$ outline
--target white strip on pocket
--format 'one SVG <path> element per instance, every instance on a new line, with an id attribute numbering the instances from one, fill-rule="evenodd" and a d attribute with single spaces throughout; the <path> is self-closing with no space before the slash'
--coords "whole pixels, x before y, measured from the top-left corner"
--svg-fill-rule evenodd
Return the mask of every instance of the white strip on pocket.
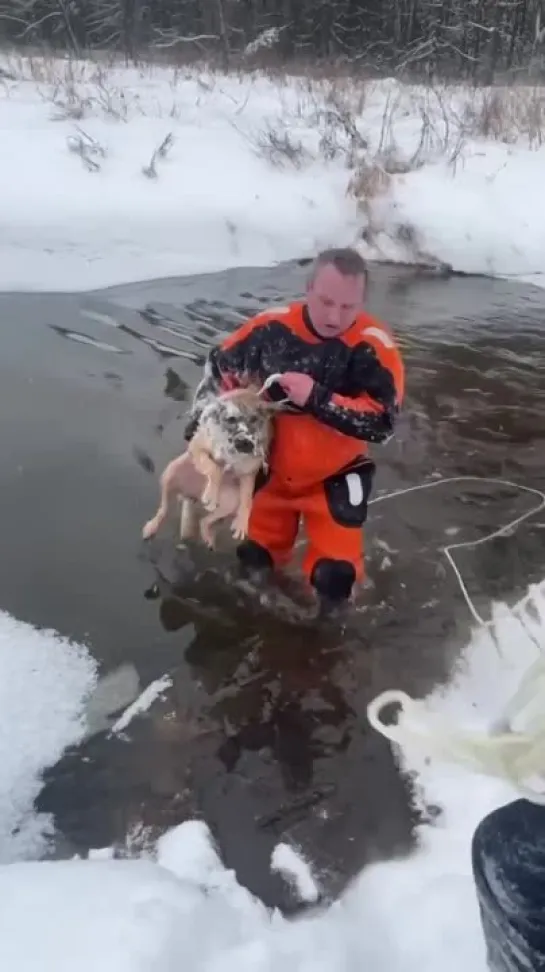
<path id="1" fill-rule="evenodd" d="M 362 481 L 360 475 L 356 473 L 348 473 L 346 476 L 346 482 L 348 490 L 348 499 L 351 506 L 356 507 L 362 504 L 364 497 Z"/>

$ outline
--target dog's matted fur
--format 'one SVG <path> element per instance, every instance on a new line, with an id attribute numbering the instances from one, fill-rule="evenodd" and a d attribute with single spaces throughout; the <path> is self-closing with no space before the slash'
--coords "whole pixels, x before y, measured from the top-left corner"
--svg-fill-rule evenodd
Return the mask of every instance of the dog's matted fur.
<path id="1" fill-rule="evenodd" d="M 233 515 L 232 534 L 238 541 L 246 536 L 257 472 L 266 465 L 272 434 L 272 416 L 278 405 L 264 400 L 259 389 L 252 386 L 227 392 L 215 397 L 203 408 L 196 431 L 185 453 L 168 464 L 160 479 L 161 499 L 157 514 L 143 527 L 143 537 L 147 539 L 154 535 L 167 516 L 170 500 L 176 493 L 182 502 L 180 533 L 182 540 L 188 540 L 193 534 L 199 518 L 198 509 L 199 501 L 207 513 L 200 521 L 200 536 L 209 547 L 215 546 L 211 526 Z"/>

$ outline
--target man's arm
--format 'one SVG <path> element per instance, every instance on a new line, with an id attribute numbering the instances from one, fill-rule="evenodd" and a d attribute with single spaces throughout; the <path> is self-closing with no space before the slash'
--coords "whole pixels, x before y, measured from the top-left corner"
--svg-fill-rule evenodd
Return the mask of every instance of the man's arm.
<path id="1" fill-rule="evenodd" d="M 315 384 L 307 406 L 308 412 L 325 424 L 350 437 L 374 443 L 383 443 L 393 434 L 397 409 L 397 405 L 381 406 L 367 394 L 353 398 L 331 393 L 323 386 Z"/>
<path id="2" fill-rule="evenodd" d="M 318 420 L 344 434 L 361 440 L 376 443 L 383 443 L 393 434 L 400 403 L 398 393 L 392 372 L 381 364 L 373 348 L 368 345 L 358 347 L 354 370 L 357 376 L 358 393 L 348 396 L 333 392 L 318 383 L 314 384 L 305 409 Z M 396 372 L 402 373 L 401 359 L 399 359 L 400 370 L 396 367 Z"/>

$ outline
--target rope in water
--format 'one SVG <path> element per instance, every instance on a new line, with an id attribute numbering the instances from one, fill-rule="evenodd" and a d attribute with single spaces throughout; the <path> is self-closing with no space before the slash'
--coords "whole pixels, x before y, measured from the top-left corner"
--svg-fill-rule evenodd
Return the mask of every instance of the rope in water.
<path id="1" fill-rule="evenodd" d="M 374 729 L 401 748 L 417 747 L 424 756 L 461 764 L 473 771 L 508 780 L 526 799 L 545 805 L 545 792 L 534 788 L 531 784 L 536 777 L 545 777 L 545 582 L 530 587 L 528 593 L 510 609 L 510 614 L 520 622 L 522 628 L 536 646 L 537 657 L 524 675 L 517 689 L 499 718 L 484 732 L 466 731 L 435 715 L 426 712 L 425 702 L 415 700 L 402 691 L 388 690 L 372 700 L 367 709 L 367 716 Z M 545 493 L 531 487 L 519 485 L 503 479 L 466 476 L 439 479 L 379 496 L 369 502 L 376 503 L 417 491 L 451 483 L 476 482 L 507 486 L 541 498 L 538 505 L 487 535 L 477 540 L 452 544 L 441 548 L 456 577 L 469 610 L 477 625 L 494 633 L 496 619 L 484 620 L 476 609 L 452 554 L 457 549 L 476 547 L 515 530 L 522 523 L 545 508 Z M 385 724 L 380 717 L 381 709 L 393 703 L 400 705 L 397 724 Z M 525 727 L 515 730 L 512 723 L 526 711 Z"/>

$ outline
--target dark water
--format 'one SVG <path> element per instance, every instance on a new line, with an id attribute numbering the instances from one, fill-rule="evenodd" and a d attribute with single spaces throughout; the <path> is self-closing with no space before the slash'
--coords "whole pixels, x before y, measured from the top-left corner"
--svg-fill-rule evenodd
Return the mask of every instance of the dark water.
<path id="1" fill-rule="evenodd" d="M 18 617 L 88 643 L 106 673 L 127 662 L 136 667 L 142 687 L 168 671 L 174 684 L 143 718 L 133 720 L 124 739 L 100 732 L 49 772 L 37 808 L 53 812 L 68 852 L 123 842 L 127 832 L 141 825 L 159 830 L 195 814 L 203 816 L 216 834 L 227 865 L 268 902 L 290 906 L 286 888 L 268 872 L 270 852 L 279 838 L 297 843 L 311 856 L 332 895 L 368 861 L 410 848 L 412 817 L 406 785 L 397 774 L 387 743 L 368 728 L 364 711 L 369 700 L 385 688 L 398 687 L 420 695 L 445 676 L 470 632 L 468 611 L 440 548 L 446 543 L 477 539 L 535 504 L 537 500 L 506 486 L 470 483 L 446 484 L 374 505 L 366 533 L 370 587 L 345 632 L 318 629 L 266 612 L 225 579 L 230 557 L 199 553 L 191 563 L 174 549 L 173 530 L 148 549 L 140 541 L 141 526 L 156 507 L 158 473 L 180 449 L 185 412 L 207 347 L 249 312 L 300 294 L 305 270 L 297 265 L 133 286 L 84 296 L 0 295 L 2 345 L 0 358 L 1 502 L 4 517 L 0 571 L 0 607 Z M 544 336 L 545 292 L 497 281 L 454 278 L 447 280 L 376 269 L 370 306 L 397 330 L 409 373 L 407 401 L 396 439 L 378 451 L 377 494 L 442 477 L 465 476 L 499 477 L 545 490 L 544 444 L 545 430 Z M 490 597 L 513 598 L 543 576 L 544 515 L 537 515 L 513 535 L 456 555 L 477 607 L 487 613 Z"/>

